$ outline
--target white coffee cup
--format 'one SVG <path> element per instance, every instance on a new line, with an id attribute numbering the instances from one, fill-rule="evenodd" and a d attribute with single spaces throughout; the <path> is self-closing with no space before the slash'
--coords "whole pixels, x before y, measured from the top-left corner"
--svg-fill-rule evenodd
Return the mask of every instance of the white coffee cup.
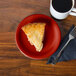
<path id="1" fill-rule="evenodd" d="M 71 15 L 76 16 L 76 14 L 75 11 L 76 13 L 76 8 L 74 8 L 75 2 L 76 1 L 72 0 L 72 7 L 69 11 L 62 13 L 55 10 L 52 5 L 52 0 L 50 0 L 50 12 L 53 17 L 60 20 L 63 19 L 64 19 L 69 15 Z"/>

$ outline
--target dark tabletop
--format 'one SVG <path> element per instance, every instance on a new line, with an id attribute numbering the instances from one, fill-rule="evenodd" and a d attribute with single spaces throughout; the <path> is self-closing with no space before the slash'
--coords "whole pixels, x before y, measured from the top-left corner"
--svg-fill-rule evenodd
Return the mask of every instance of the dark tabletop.
<path id="1" fill-rule="evenodd" d="M 51 1 L 47 0 L 0 0 L 0 76 L 76 76 L 76 60 L 69 61 L 67 62 L 61 62 L 56 64 L 55 66 L 51 65 L 47 65 L 46 63 L 48 59 L 40 60 L 34 60 L 27 58 L 21 54 L 16 45 L 15 40 L 15 33 L 17 26 L 22 19 L 29 15 L 34 14 L 45 14 L 51 17 L 50 13 L 49 12 L 49 2 Z M 69 29 L 72 25 L 73 24 L 75 24 L 76 26 L 76 17 L 72 16 L 67 17 L 64 21 L 63 19 L 62 21 L 54 20 L 59 24 L 60 30 L 61 28 L 62 38 L 63 38 L 66 33 L 67 33 Z"/>

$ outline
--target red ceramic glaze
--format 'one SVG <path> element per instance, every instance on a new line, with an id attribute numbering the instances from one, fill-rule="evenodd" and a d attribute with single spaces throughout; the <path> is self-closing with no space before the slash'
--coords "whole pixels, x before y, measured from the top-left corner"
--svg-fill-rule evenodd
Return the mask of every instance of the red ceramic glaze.
<path id="1" fill-rule="evenodd" d="M 42 14 L 33 14 L 35 15 L 31 15 L 23 19 L 18 26 L 16 32 L 16 43 L 21 52 L 26 56 L 33 59 L 43 59 L 48 57 L 52 55 L 57 49 L 60 43 L 61 39 L 61 33 L 57 23 L 50 17 Z M 27 38 L 27 37 L 21 29 L 22 27 L 23 26 L 29 23 L 34 23 L 35 22 L 45 22 L 46 23 L 45 32 L 43 43 L 44 44 L 43 48 L 41 52 L 37 52 L 34 46 L 30 44 Z"/>

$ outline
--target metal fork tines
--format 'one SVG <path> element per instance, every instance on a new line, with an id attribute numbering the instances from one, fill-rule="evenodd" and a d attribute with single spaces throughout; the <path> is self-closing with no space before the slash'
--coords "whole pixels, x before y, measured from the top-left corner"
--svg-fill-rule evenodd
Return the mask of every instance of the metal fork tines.
<path id="1" fill-rule="evenodd" d="M 76 37 L 76 25 L 73 30 L 72 30 L 70 34 L 74 37 Z"/>
<path id="2" fill-rule="evenodd" d="M 52 64 L 56 64 L 56 63 L 60 57 L 64 49 L 72 39 L 76 38 L 76 25 L 71 32 L 70 32 L 68 41 L 66 43 L 60 51 L 56 57 L 53 61 Z"/>

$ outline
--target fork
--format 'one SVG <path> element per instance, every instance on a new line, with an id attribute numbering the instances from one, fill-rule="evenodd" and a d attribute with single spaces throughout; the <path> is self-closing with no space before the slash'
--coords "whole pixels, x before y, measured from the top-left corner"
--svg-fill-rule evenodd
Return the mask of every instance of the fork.
<path id="1" fill-rule="evenodd" d="M 54 62 L 53 60 L 52 64 L 56 64 L 56 63 L 60 57 L 64 49 L 72 39 L 76 38 L 76 25 L 71 32 L 70 32 L 68 41 L 66 43 L 62 49 L 60 51 L 56 57 L 55 59 L 54 57 Z"/>

